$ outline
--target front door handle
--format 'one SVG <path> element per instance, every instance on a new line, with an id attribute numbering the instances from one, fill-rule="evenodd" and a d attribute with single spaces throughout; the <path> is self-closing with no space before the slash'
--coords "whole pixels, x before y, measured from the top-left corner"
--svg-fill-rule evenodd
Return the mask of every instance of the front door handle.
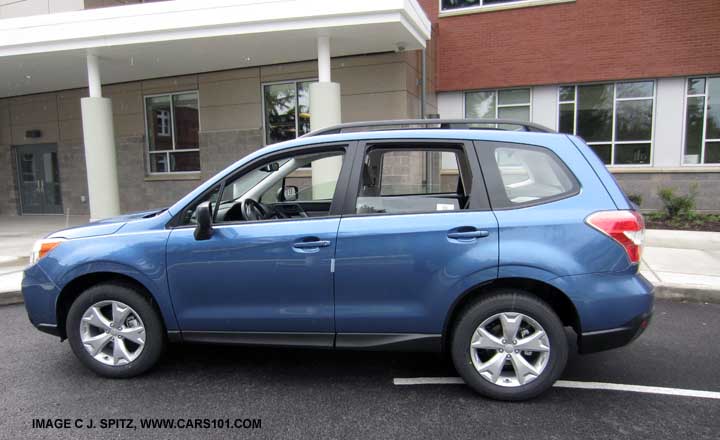
<path id="1" fill-rule="evenodd" d="M 310 249 L 322 247 L 326 247 L 330 246 L 330 241 L 326 240 L 316 240 L 314 241 L 304 241 L 293 243 L 293 247 L 297 249 Z"/>
<path id="2" fill-rule="evenodd" d="M 468 231 L 456 231 L 447 233 L 448 238 L 455 239 L 465 240 L 479 238 L 483 238 L 489 236 L 489 231 L 481 230 L 472 230 Z"/>

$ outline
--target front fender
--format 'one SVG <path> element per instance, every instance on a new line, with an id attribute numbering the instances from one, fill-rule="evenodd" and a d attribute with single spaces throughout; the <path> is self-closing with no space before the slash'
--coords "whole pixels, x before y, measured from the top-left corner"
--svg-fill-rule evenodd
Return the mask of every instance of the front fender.
<path id="1" fill-rule="evenodd" d="M 71 282 L 79 277 L 95 273 L 114 273 L 134 279 L 146 288 L 158 305 L 167 329 L 174 330 L 178 328 L 167 283 L 165 250 L 169 232 L 163 229 L 150 231 L 119 233 L 107 236 L 67 240 L 55 249 L 38 263 L 49 278 L 61 291 Z M 57 308 L 57 296 L 54 301 Z"/>
<path id="2" fill-rule="evenodd" d="M 102 273 L 105 274 L 115 274 L 124 276 L 133 279 L 144 287 L 150 294 L 158 305 L 167 330 L 177 330 L 178 328 L 169 293 L 167 287 L 167 282 L 164 276 L 160 279 L 153 279 L 133 267 L 121 263 L 110 261 L 97 261 L 99 262 L 88 263 L 74 268 L 66 274 L 59 283 L 61 292 L 70 282 L 83 276 Z M 55 304 L 55 310 L 58 309 L 58 301 L 61 296 L 57 296 Z"/>

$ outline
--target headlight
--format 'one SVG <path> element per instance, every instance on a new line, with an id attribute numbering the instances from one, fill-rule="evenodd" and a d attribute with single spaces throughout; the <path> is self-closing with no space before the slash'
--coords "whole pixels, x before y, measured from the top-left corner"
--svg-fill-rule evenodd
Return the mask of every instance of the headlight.
<path id="1" fill-rule="evenodd" d="M 53 239 L 44 239 L 36 241 L 33 248 L 30 258 L 30 265 L 34 264 L 66 240 L 58 237 Z"/>

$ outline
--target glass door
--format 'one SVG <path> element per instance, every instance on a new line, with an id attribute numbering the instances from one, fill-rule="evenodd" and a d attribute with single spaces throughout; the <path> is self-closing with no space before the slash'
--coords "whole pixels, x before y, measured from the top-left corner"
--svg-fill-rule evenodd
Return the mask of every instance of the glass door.
<path id="1" fill-rule="evenodd" d="M 21 200 L 22 214 L 63 214 L 60 185 L 59 170 L 56 145 L 27 145 L 16 147 L 18 178 L 18 184 Z"/>

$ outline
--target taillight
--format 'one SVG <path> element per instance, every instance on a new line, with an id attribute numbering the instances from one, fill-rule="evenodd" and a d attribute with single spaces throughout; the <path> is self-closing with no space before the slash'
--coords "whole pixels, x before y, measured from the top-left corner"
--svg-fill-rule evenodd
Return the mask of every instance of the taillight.
<path id="1" fill-rule="evenodd" d="M 626 251 L 631 263 L 639 263 L 641 256 L 645 229 L 642 215 L 636 211 L 621 210 L 617 211 L 603 211 L 594 213 L 586 218 L 586 222 L 593 227 L 617 241 Z"/>

